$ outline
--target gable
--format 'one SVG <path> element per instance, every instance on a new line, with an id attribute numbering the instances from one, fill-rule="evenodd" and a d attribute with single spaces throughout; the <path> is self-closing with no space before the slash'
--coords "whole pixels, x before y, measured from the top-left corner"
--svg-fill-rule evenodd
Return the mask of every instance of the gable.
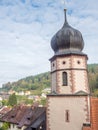
<path id="1" fill-rule="evenodd" d="M 77 95 L 87 95 L 89 94 L 84 91 L 81 90 L 75 93 Z"/>

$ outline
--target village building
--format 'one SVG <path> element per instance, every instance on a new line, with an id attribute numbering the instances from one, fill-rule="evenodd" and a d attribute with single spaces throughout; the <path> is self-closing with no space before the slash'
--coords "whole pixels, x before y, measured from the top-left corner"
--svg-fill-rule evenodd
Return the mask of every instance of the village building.
<path id="1" fill-rule="evenodd" d="M 0 119 L 2 117 L 11 110 L 11 108 L 6 106 L 2 106 L 0 110 Z"/>
<path id="2" fill-rule="evenodd" d="M 9 129 L 7 130 L 14 130 L 12 129 L 17 130 L 43 130 L 41 129 L 45 130 L 46 128 L 46 108 L 44 107 L 38 107 L 37 105 L 29 106 L 23 105 L 19 105 L 14 107 L 11 110 L 5 114 L 0 120 L 0 126 L 2 126 L 4 122 L 10 123 L 9 124 Z"/>
<path id="3" fill-rule="evenodd" d="M 1 92 L 0 94 L 0 98 L 3 100 L 8 99 L 10 95 L 6 92 Z"/>
<path id="4" fill-rule="evenodd" d="M 15 91 L 11 90 L 7 92 L 9 93 L 7 94 L 11 95 L 15 93 Z"/>

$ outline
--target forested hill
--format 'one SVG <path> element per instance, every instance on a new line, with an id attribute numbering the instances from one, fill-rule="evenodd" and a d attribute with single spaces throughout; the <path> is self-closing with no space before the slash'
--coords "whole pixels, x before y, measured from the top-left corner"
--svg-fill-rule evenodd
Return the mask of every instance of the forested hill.
<path id="1" fill-rule="evenodd" d="M 31 90 L 35 91 L 36 89 L 37 93 L 38 93 L 42 92 L 40 91 L 48 87 L 50 87 L 50 72 L 46 72 L 46 73 L 39 74 L 34 76 L 30 76 L 19 80 L 15 82 L 11 82 L 13 83 L 9 82 L 7 83 L 2 85 L 2 89 L 0 90 L 5 91 L 6 91 L 6 92 L 10 90 L 13 90 L 18 92 L 21 91 L 27 91 L 28 90 L 33 91 Z"/>
<path id="2" fill-rule="evenodd" d="M 9 82 L 7 83 L 2 85 L 2 90 L 5 91 L 14 90 L 18 92 L 21 91 L 31 90 L 35 90 L 40 92 L 42 90 L 46 88 L 49 88 L 51 86 L 50 83 L 50 72 L 46 72 L 46 73 L 39 74 L 34 76 L 30 76 L 17 81 L 15 82 L 11 82 L 13 83 Z M 98 85 L 98 64 L 89 64 L 88 66 L 88 70 L 89 82 L 91 89 L 94 93 L 97 93 Z"/>
<path id="3" fill-rule="evenodd" d="M 90 88 L 92 92 L 95 96 L 98 96 L 98 64 L 89 64 L 88 66 L 88 70 L 89 84 Z"/>

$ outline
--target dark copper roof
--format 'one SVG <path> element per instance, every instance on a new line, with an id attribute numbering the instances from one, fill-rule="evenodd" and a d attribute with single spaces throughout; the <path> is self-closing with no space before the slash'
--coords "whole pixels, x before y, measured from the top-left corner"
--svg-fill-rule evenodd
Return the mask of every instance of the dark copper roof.
<path id="1" fill-rule="evenodd" d="M 16 106 L 10 111 L 1 118 L 0 121 L 5 122 L 9 122 L 13 124 L 17 124 L 17 127 L 21 128 L 21 127 L 25 125 L 26 126 L 28 126 L 32 123 L 38 118 L 39 118 L 40 115 L 45 112 L 45 108 L 43 107 L 34 107 L 23 105 L 19 105 L 21 106 Z"/>
<path id="2" fill-rule="evenodd" d="M 36 120 L 31 123 L 32 124 L 28 126 L 25 130 L 28 130 L 37 129 L 41 127 L 44 128 L 41 130 L 46 130 L 46 112 L 44 111 L 43 113 L 38 116 L 38 118 L 36 118 Z"/>
<path id="3" fill-rule="evenodd" d="M 75 29 L 68 24 L 66 17 L 66 10 L 64 10 L 65 14 L 65 21 L 63 26 L 53 37 L 51 41 L 51 46 L 55 53 L 55 55 L 60 55 L 69 53 L 76 54 L 82 54 L 82 52 L 81 52 L 84 46 L 84 43 L 81 32 Z"/>

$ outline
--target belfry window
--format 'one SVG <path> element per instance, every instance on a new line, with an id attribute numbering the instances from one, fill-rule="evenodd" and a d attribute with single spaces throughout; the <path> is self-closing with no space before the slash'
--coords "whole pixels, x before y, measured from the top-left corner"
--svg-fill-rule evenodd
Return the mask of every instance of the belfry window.
<path id="1" fill-rule="evenodd" d="M 68 82 L 67 84 L 67 74 L 68 73 L 64 72 L 62 74 L 63 86 L 67 86 Z"/>

